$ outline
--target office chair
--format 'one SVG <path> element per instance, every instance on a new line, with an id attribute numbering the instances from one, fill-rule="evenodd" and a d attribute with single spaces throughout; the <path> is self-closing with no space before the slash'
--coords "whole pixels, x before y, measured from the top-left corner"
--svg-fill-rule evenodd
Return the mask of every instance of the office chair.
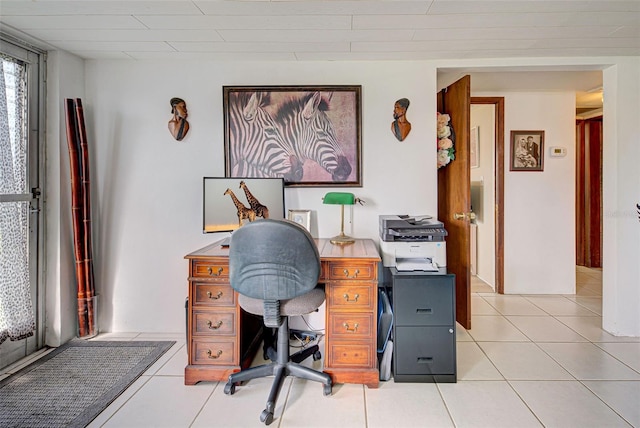
<path id="1" fill-rule="evenodd" d="M 264 324 L 266 328 L 277 328 L 277 353 L 276 360 L 268 364 L 250 368 L 231 374 L 223 392 L 228 395 L 234 394 L 237 383 L 261 377 L 275 375 L 265 409 L 259 417 L 268 426 L 273 420 L 275 404 L 284 380 L 289 375 L 322 383 L 324 396 L 332 395 L 332 382 L 329 375 L 301 365 L 291 360 L 289 352 L 289 339 L 288 316 L 302 315 L 315 311 L 325 301 L 325 292 L 320 288 L 316 288 L 320 273 L 320 260 L 318 251 L 311 235 L 302 227 L 290 221 L 282 220 L 265 219 L 255 221 L 244 225 L 232 234 L 229 251 L 230 284 L 239 294 L 239 304 L 247 312 L 263 316 Z"/>

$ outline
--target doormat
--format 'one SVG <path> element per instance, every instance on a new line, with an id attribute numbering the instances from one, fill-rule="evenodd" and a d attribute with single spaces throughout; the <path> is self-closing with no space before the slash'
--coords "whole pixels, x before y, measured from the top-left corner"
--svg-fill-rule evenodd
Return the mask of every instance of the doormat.
<path id="1" fill-rule="evenodd" d="M 94 341 L 72 340 L 12 375 L 0 381 L 0 427 L 85 427 L 116 398 L 139 377 L 176 342 L 170 341 Z"/>

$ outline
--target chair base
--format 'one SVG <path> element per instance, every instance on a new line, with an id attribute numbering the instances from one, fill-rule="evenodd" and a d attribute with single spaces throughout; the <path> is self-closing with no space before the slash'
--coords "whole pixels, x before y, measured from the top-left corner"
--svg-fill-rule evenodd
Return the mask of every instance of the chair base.
<path id="1" fill-rule="evenodd" d="M 235 388 L 237 383 L 244 382 L 249 380 L 274 375 L 275 377 L 268 398 L 265 409 L 260 416 L 260 420 L 268 425 L 272 422 L 275 409 L 276 402 L 285 378 L 290 375 L 324 384 L 323 393 L 326 397 L 332 394 L 332 384 L 331 377 L 327 374 L 301 365 L 291 360 L 289 353 L 289 339 L 288 318 L 284 316 L 282 325 L 278 329 L 278 335 L 277 346 L 278 350 L 275 361 L 271 363 L 251 368 L 231 374 L 224 389 L 224 394 L 231 395 L 235 393 Z M 300 352 L 307 354 L 305 358 L 312 354 L 316 351 L 309 353 L 310 349 L 319 347 L 315 346 Z"/>

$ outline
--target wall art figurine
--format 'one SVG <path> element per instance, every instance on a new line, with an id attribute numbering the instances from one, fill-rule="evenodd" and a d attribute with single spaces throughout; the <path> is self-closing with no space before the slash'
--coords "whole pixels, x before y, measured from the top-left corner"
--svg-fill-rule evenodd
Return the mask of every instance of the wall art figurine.
<path id="1" fill-rule="evenodd" d="M 177 97 L 173 97 L 170 101 L 172 117 L 168 124 L 168 128 L 173 137 L 178 141 L 182 141 L 188 132 L 189 130 L 189 124 L 187 120 L 188 113 L 185 101 Z"/>
<path id="2" fill-rule="evenodd" d="M 394 121 L 391 124 L 391 130 L 394 135 L 399 141 L 403 141 L 407 136 L 411 130 L 411 123 L 407 120 L 406 115 L 407 110 L 410 104 L 409 99 L 405 98 L 401 98 L 395 102 L 393 112 Z"/>

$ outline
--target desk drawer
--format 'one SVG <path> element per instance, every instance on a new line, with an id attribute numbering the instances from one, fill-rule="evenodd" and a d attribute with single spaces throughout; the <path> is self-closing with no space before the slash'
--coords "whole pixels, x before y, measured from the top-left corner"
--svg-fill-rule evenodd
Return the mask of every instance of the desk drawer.
<path id="1" fill-rule="evenodd" d="M 376 278 L 377 272 L 377 266 L 375 263 L 367 262 L 357 263 L 359 262 L 329 262 L 326 274 L 326 279 L 333 280 L 371 280 Z"/>
<path id="2" fill-rule="evenodd" d="M 236 333 L 236 313 L 234 308 L 233 310 L 221 311 L 217 311 L 195 310 L 193 313 L 193 335 L 229 335 L 234 336 Z"/>
<path id="3" fill-rule="evenodd" d="M 193 261 L 193 276 L 197 277 L 218 278 L 228 278 L 229 274 L 229 269 L 227 264 L 223 263 L 216 263 L 197 261 Z"/>
<path id="4" fill-rule="evenodd" d="M 338 313 L 334 312 L 330 318 L 328 328 L 330 337 L 337 339 L 356 340 L 370 340 L 373 336 L 374 331 L 373 314 L 369 313 Z"/>
<path id="5" fill-rule="evenodd" d="M 195 287 L 194 294 L 195 296 L 194 305 L 221 306 L 235 306 L 236 302 L 234 290 L 230 286 L 225 284 L 205 283 L 195 283 L 193 286 Z"/>
<path id="6" fill-rule="evenodd" d="M 339 285 L 332 283 L 329 287 L 325 287 L 327 295 L 327 303 L 332 310 L 355 310 L 370 311 L 374 310 L 375 298 L 374 292 L 377 292 L 377 288 L 373 284 L 363 285 L 356 284 Z"/>
<path id="7" fill-rule="evenodd" d="M 193 340 L 192 343 L 191 364 L 214 365 L 231 365 L 236 364 L 236 347 L 235 341 L 231 340 L 217 339 L 202 339 L 198 338 Z"/>
<path id="8" fill-rule="evenodd" d="M 327 366 L 334 368 L 342 368 L 346 367 L 357 368 L 371 368 L 376 366 L 374 361 L 377 357 L 369 342 L 335 341 L 332 340 L 326 347 L 325 354 L 326 352 Z"/>

